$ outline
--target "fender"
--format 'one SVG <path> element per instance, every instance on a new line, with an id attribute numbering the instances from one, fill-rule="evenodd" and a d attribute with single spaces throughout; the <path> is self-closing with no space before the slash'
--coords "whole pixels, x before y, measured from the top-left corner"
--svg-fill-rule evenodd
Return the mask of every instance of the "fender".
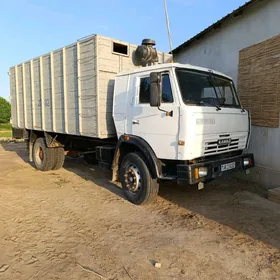
<path id="1" fill-rule="evenodd" d="M 153 150 L 147 142 L 143 139 L 139 137 L 131 135 L 123 135 L 121 136 L 120 136 L 119 140 L 116 146 L 114 157 L 112 165 L 113 174 L 112 177 L 112 181 L 118 181 L 118 173 L 120 162 L 121 152 L 121 148 L 125 145 L 127 144 L 135 148 L 141 152 L 143 154 L 147 164 L 149 168 L 153 179 L 160 178 L 162 174 L 162 163 L 156 156 Z"/>
<path id="2" fill-rule="evenodd" d="M 52 136 L 50 133 L 44 132 L 44 135 L 47 147 L 50 148 L 60 147 L 64 147 L 64 145 L 63 145 L 58 141 L 57 140 L 57 135 Z"/>

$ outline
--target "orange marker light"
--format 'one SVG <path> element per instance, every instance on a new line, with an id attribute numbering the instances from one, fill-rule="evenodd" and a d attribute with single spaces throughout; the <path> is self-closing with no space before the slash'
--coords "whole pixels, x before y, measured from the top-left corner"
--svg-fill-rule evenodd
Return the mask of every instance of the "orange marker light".
<path id="1" fill-rule="evenodd" d="M 185 145 L 185 141 L 183 141 L 179 140 L 178 143 L 179 146 L 184 146 Z"/>
<path id="2" fill-rule="evenodd" d="M 199 179 L 199 169 L 197 168 L 195 168 L 194 173 L 196 179 Z"/>
<path id="3" fill-rule="evenodd" d="M 124 135 L 124 140 L 129 141 L 130 139 L 130 137 L 126 135 L 125 137 Z"/>

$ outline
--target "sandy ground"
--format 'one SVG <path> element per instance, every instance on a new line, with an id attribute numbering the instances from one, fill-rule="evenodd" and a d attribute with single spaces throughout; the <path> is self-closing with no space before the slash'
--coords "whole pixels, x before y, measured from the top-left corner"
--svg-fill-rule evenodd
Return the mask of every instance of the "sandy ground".
<path id="1" fill-rule="evenodd" d="M 88 165 L 81 160 L 68 159 L 63 170 L 42 173 L 27 162 L 27 152 L 24 144 L 9 143 L 0 146 L 0 279 L 10 280 L 29 279 L 122 279 L 126 280 L 171 279 L 222 279 L 280 279 L 280 205 L 268 201 L 259 195 L 261 189 L 256 186 L 232 179 L 225 179 L 211 183 L 204 191 L 198 191 L 193 187 L 182 187 L 163 183 L 157 201 L 152 205 L 145 207 L 137 207 L 123 199 L 120 189 L 109 182 L 109 173 Z M 162 268 L 155 268 L 152 261 L 157 261 L 162 264 Z"/>

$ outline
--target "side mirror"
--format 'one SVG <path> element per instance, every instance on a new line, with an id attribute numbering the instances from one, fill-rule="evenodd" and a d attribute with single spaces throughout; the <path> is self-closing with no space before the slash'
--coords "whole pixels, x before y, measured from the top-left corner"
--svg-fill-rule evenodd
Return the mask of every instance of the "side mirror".
<path id="1" fill-rule="evenodd" d="M 157 72 L 154 72 L 150 73 L 150 106 L 153 107 L 159 107 L 161 104 L 161 73 Z"/>

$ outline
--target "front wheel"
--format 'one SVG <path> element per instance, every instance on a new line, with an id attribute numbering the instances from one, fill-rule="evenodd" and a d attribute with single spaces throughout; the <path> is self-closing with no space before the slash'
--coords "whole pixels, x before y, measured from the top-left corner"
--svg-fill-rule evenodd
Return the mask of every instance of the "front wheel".
<path id="1" fill-rule="evenodd" d="M 155 200 L 159 190 L 159 185 L 156 179 L 152 178 L 148 168 L 144 161 L 142 156 L 138 153 L 131 153 L 126 155 L 123 160 L 121 165 L 120 172 L 122 187 L 123 188 L 125 197 L 131 202 L 137 205 L 142 205 L 150 203 Z"/>

